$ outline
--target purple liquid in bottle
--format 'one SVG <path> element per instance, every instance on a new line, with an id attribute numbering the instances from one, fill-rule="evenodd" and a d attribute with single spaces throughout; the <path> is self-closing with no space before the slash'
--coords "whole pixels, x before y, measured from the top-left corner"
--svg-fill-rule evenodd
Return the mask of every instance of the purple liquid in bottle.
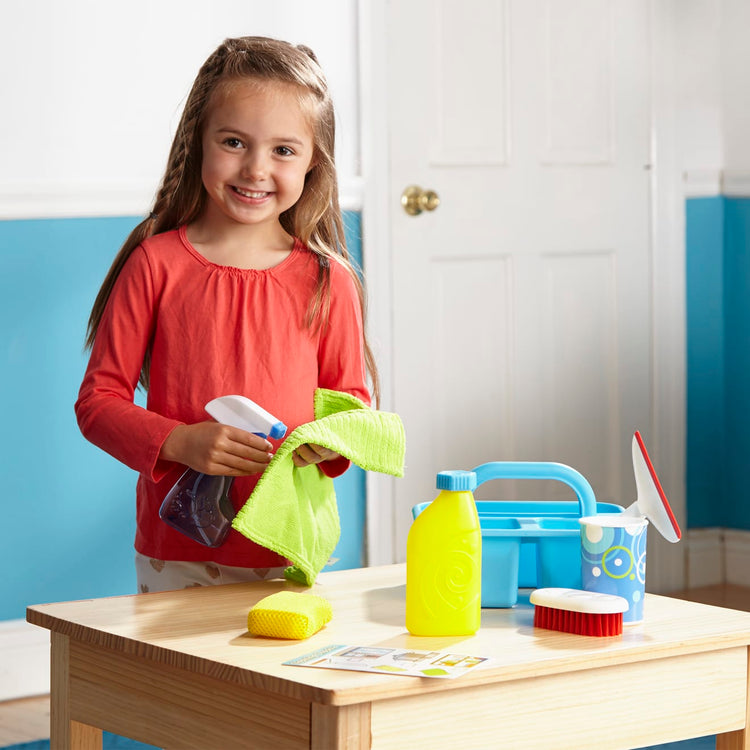
<path id="1" fill-rule="evenodd" d="M 229 491 L 234 478 L 203 474 L 192 469 L 187 469 L 165 497 L 159 512 L 160 518 L 172 527 L 204 546 L 217 547 L 223 543 L 230 529 L 235 513 L 229 497 Z"/>

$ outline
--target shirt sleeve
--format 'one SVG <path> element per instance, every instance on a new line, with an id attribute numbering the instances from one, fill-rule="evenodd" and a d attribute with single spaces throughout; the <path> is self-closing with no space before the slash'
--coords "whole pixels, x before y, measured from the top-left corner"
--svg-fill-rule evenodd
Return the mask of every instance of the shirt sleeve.
<path id="1" fill-rule="evenodd" d="M 363 320 L 360 301 L 354 281 L 345 267 L 334 262 L 331 269 L 330 309 L 327 323 L 321 336 L 319 348 L 319 387 L 350 393 L 369 405 L 371 398 L 367 384 L 364 351 Z M 350 460 L 343 458 L 322 462 L 319 467 L 327 476 L 334 478 L 344 473 L 350 465 Z"/>
<path id="2" fill-rule="evenodd" d="M 171 463 L 158 460 L 159 452 L 166 437 L 180 422 L 147 410 L 133 402 L 145 353 L 153 332 L 158 301 L 157 294 L 146 252 L 139 246 L 126 262 L 116 281 L 99 325 L 88 365 L 75 406 L 78 423 L 84 437 L 129 467 L 157 482 L 172 467 Z"/>

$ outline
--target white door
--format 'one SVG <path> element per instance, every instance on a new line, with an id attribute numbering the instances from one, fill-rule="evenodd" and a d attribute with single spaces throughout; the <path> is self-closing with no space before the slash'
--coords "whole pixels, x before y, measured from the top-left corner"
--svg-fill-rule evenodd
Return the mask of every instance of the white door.
<path id="1" fill-rule="evenodd" d="M 391 207 L 390 287 L 393 301 L 389 407 L 401 414 L 407 433 L 406 475 L 393 484 L 393 558 L 403 561 L 412 505 L 433 498 L 437 470 L 472 467 L 490 460 L 555 460 L 577 468 L 591 482 L 598 500 L 629 505 L 636 496 L 629 450 L 634 429 L 640 429 L 648 446 L 653 413 L 650 212 L 649 3 L 645 0 L 461 0 L 414 0 L 389 3 L 387 15 L 390 204 L 411 184 L 435 191 L 441 201 L 436 210 L 413 216 Z M 509 499 L 573 498 L 568 488 L 548 483 L 517 482 L 486 487 L 477 497 Z"/>

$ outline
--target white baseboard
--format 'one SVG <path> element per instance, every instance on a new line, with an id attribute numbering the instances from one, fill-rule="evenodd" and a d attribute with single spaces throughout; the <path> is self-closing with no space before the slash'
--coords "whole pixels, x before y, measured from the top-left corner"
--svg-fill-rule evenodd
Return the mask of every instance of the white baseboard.
<path id="1" fill-rule="evenodd" d="M 745 531 L 730 529 L 725 529 L 724 537 L 725 583 L 750 587 L 750 531 Z"/>
<path id="2" fill-rule="evenodd" d="M 31 696 L 48 694 L 50 687 L 50 636 L 49 631 L 30 624 L 23 620 L 0 621 L 0 701 L 12 700 Z"/>
<path id="3" fill-rule="evenodd" d="M 688 529 L 685 539 L 687 546 L 687 588 L 696 588 L 727 583 L 750 587 L 750 531 L 720 528 Z"/>
<path id="4" fill-rule="evenodd" d="M 687 567 L 686 576 L 686 588 L 694 588 L 722 584 L 724 580 L 723 529 L 717 528 L 702 528 L 688 530 L 685 534 Z"/>

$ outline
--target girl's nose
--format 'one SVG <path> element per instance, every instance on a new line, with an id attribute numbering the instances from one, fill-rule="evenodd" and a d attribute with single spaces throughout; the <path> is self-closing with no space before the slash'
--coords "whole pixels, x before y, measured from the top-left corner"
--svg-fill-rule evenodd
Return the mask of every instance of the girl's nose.
<path id="1" fill-rule="evenodd" d="M 249 151 L 243 165 L 242 176 L 255 180 L 263 180 L 268 174 L 268 162 L 265 156 L 257 151 Z"/>

